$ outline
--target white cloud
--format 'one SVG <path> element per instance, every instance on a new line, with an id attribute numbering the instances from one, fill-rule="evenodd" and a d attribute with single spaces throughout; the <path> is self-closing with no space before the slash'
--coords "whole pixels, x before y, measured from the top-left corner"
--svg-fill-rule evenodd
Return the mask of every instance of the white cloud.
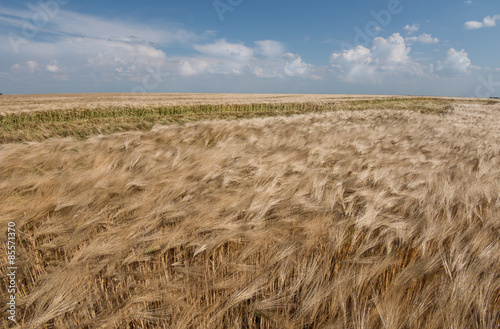
<path id="1" fill-rule="evenodd" d="M 197 73 L 197 72 L 191 65 L 188 61 L 181 61 L 179 65 L 179 70 L 181 74 L 181 75 L 186 76 L 196 75 Z"/>
<path id="2" fill-rule="evenodd" d="M 0 64 L 0 71 L 8 71 L 11 67 L 9 81 L 51 81 L 62 75 L 75 83 L 83 81 L 88 85 L 95 86 L 107 82 L 121 82 L 111 84 L 117 88 L 130 88 L 132 80 L 140 85 L 148 74 L 153 74 L 147 83 L 153 87 L 155 81 L 160 84 L 158 91 L 169 83 L 174 84 L 180 81 L 188 86 L 197 86 L 202 91 L 201 82 L 216 81 L 219 86 L 230 89 L 234 85 L 224 85 L 225 79 L 215 79 L 209 75 L 242 76 L 241 80 L 232 78 L 226 81 L 236 81 L 240 84 L 262 86 L 268 83 L 271 87 L 284 85 L 289 81 L 298 86 L 302 83 L 312 84 L 311 80 L 329 79 L 342 85 L 335 76 L 324 74 L 330 70 L 337 72 L 342 81 L 380 82 L 411 81 L 408 77 L 429 77 L 430 66 L 417 63 L 411 57 L 410 42 L 437 43 L 438 39 L 424 33 L 418 33 L 420 26 L 415 24 L 405 26 L 405 38 L 398 33 L 373 39 L 370 46 L 360 46 L 330 55 L 330 66 L 317 66 L 307 63 L 300 54 L 287 52 L 285 45 L 277 40 L 260 40 L 253 42 L 230 41 L 215 37 L 214 33 L 207 31 L 201 35 L 193 33 L 174 25 L 153 26 L 109 20 L 62 10 L 48 25 L 41 29 L 38 37 L 21 46 L 19 56 L 13 53 L 6 34 L 0 35 L 0 52 L 3 58 Z M 437 63 L 433 77 L 466 73 L 473 68 L 465 52 L 450 49 L 447 56 Z M 30 17 L 24 11 L 11 13 L 6 18 L 0 7 L 0 20 L 4 26 L 7 18 L 22 26 L 21 16 Z M 168 47 L 173 45 L 178 48 L 190 49 L 185 54 L 172 56 Z M 174 79 L 156 79 L 160 74 L 172 75 Z M 263 79 L 282 79 L 279 85 Z M 485 27 L 494 24 L 489 20 L 485 20 Z M 4 54 L 8 54 L 8 60 L 4 60 Z M 296 76 L 302 79 L 289 79 Z"/>
<path id="3" fill-rule="evenodd" d="M 331 56 L 331 60 L 335 62 L 337 59 L 345 63 L 368 64 L 372 61 L 371 53 L 370 49 L 363 46 L 358 46 L 352 49 L 346 50 L 341 53 L 333 53 Z"/>
<path id="4" fill-rule="evenodd" d="M 209 74 L 240 75 L 249 71 L 249 68 L 255 59 L 254 54 L 255 50 L 240 43 L 231 43 L 223 39 L 211 43 L 202 45 L 193 45 L 192 47 L 200 53 L 192 57 L 180 57 L 179 72 L 185 76 L 208 73 Z"/>
<path id="5" fill-rule="evenodd" d="M 175 24 L 149 25 L 103 18 L 60 9 L 57 15 L 50 18 L 50 22 L 39 29 L 37 36 L 20 45 L 19 54 L 31 57 L 18 60 L 5 35 L 0 35 L 0 53 L 8 53 L 10 57 L 10 66 L 19 73 L 15 79 L 22 79 L 21 73 L 60 73 L 64 70 L 65 76 L 78 80 L 106 82 L 121 81 L 131 81 L 142 82 L 151 71 L 155 69 L 155 76 L 162 74 L 174 74 L 185 77 L 191 77 L 203 74 L 246 75 L 263 78 L 282 78 L 286 76 L 300 76 L 305 78 L 318 79 L 314 66 L 303 61 L 299 54 L 287 54 L 283 43 L 273 40 L 258 40 L 251 46 L 238 42 L 230 42 L 225 39 L 214 39 L 216 33 L 209 31 L 199 34 L 187 30 Z M 23 25 L 33 17 L 33 10 L 13 10 L 0 8 L 0 24 L 12 27 L 21 37 Z M 197 51 L 197 54 L 167 56 L 168 47 L 173 45 Z M 38 63 L 44 63 L 43 70 L 39 70 Z M 25 61 L 33 60 L 28 69 Z M 16 62 L 25 64 L 16 66 Z M 23 79 L 31 79 L 27 75 Z M 55 74 L 49 78 L 55 78 Z"/>
<path id="6" fill-rule="evenodd" d="M 370 82 L 374 83 L 380 81 L 388 76 L 393 76 L 397 75 L 404 76 L 423 76 L 424 72 L 420 65 L 412 61 L 409 55 L 411 48 L 407 47 L 404 39 L 399 33 L 395 33 L 386 39 L 382 37 L 373 38 L 371 49 L 361 46 L 338 53 L 333 53 L 330 57 L 331 67 L 340 72 L 340 77 L 345 80 L 355 82 Z"/>
<path id="7" fill-rule="evenodd" d="M 467 29 L 477 29 L 487 27 L 492 27 L 496 26 L 496 21 L 500 19 L 500 15 L 497 15 L 493 16 L 488 16 L 484 18 L 482 22 L 476 21 L 469 21 L 464 24 L 464 28 Z"/>
<path id="8" fill-rule="evenodd" d="M 302 60 L 300 56 L 299 56 L 294 59 L 294 60 L 286 62 L 284 70 L 285 74 L 292 77 L 305 75 L 308 71 L 311 65 L 304 62 Z"/>
<path id="9" fill-rule="evenodd" d="M 331 53 L 330 60 L 332 67 L 333 67 L 341 72 L 342 78 L 348 81 L 363 81 L 370 80 L 373 82 L 376 66 L 371 64 L 373 60 L 372 53 L 368 48 L 362 46 L 358 46 L 353 49 L 345 50 L 341 53 Z"/>
<path id="10" fill-rule="evenodd" d="M 410 35 L 415 33 L 418 32 L 419 28 L 420 28 L 419 24 L 412 23 L 414 24 L 410 25 L 405 25 L 403 28 L 408 32 L 406 33 Z"/>
<path id="11" fill-rule="evenodd" d="M 496 20 L 500 20 L 500 15 L 496 15 L 492 17 L 488 16 L 483 19 L 483 23 L 485 27 L 492 27 L 496 26 Z"/>
<path id="12" fill-rule="evenodd" d="M 436 66 L 436 72 L 441 75 L 450 76 L 460 75 L 470 73 L 469 69 L 472 68 L 471 61 L 468 57 L 468 54 L 464 50 L 458 51 L 453 48 L 450 48 L 447 53 L 446 59 L 442 62 L 438 62 Z"/>
<path id="13" fill-rule="evenodd" d="M 406 41 L 409 42 L 419 42 L 425 44 L 434 44 L 439 42 L 439 39 L 431 36 L 433 35 L 425 33 L 422 34 L 418 36 L 414 36 L 405 38 Z"/>
<path id="14" fill-rule="evenodd" d="M 209 36 L 210 32 L 201 35 L 188 31 L 177 25 L 167 23 L 158 26 L 104 19 L 94 16 L 67 11 L 62 9 L 45 25 L 40 27 L 35 38 L 28 38 L 27 43 L 19 44 L 19 54 L 14 53 L 8 38 L 0 36 L 0 53 L 5 54 L 13 60 L 17 57 L 28 59 L 36 63 L 49 63 L 44 66 L 44 71 L 52 73 L 60 73 L 63 67 L 66 75 L 76 80 L 113 81 L 121 80 L 126 81 L 142 81 L 152 68 L 160 67 L 164 71 L 175 70 L 177 63 L 170 62 L 166 55 L 160 48 L 176 44 L 186 47 L 195 42 L 202 41 Z M 6 23 L 5 18 L 9 19 L 8 26 L 16 27 L 12 30 L 22 38 L 22 26 L 33 17 L 33 11 L 27 10 L 13 10 L 0 8 L 0 22 Z M 28 64 L 28 72 L 43 72 L 37 68 L 38 64 Z M 23 79 L 22 70 L 19 70 L 16 80 Z M 52 61 L 55 57 L 59 61 Z M 26 75 L 24 79 L 30 79 Z"/>
<path id="15" fill-rule="evenodd" d="M 255 43 L 257 46 L 256 52 L 261 55 L 266 56 L 264 57 L 275 58 L 281 56 L 284 52 L 284 47 L 282 43 L 272 40 L 266 40 L 262 41 L 256 41 Z"/>
<path id="16" fill-rule="evenodd" d="M 262 66 L 255 66 L 253 69 L 252 73 L 257 77 L 262 78 L 282 78 L 283 76 L 281 73 L 281 68 L 274 66 L 260 67 Z"/>
<path id="17" fill-rule="evenodd" d="M 463 2 L 467 4 L 472 4 L 472 1 L 471 0 L 467 0 Z"/>
<path id="18" fill-rule="evenodd" d="M 118 41 L 100 40 L 94 40 L 86 38 L 71 40 L 71 43 L 78 49 L 84 51 L 85 48 L 96 54 L 87 60 L 90 65 L 110 65 L 114 66 L 119 65 L 130 67 L 129 66 L 140 64 L 161 65 L 166 59 L 166 55 L 164 52 L 149 45 L 144 44 L 126 43 Z"/>
<path id="19" fill-rule="evenodd" d="M 210 69 L 210 64 L 207 62 L 203 60 L 197 59 L 184 59 L 186 60 L 181 60 L 179 67 L 180 74 L 184 76 L 191 76 L 200 74 L 205 73 Z"/>
<path id="20" fill-rule="evenodd" d="M 249 74 L 261 78 L 281 78 L 285 75 L 292 77 L 299 76 L 309 78 L 319 78 L 312 75 L 314 67 L 311 64 L 305 63 L 299 55 L 284 52 L 285 48 L 283 44 L 274 40 L 255 41 L 255 47 L 249 47 L 241 43 L 231 43 L 223 39 L 209 44 L 201 45 L 194 45 L 193 48 L 199 52 L 199 55 L 192 58 L 181 58 L 178 67 L 180 74 L 186 76 L 201 74 L 211 74 L 238 75 Z"/>
<path id="21" fill-rule="evenodd" d="M 474 21 L 469 21 L 465 23 L 464 26 L 465 29 L 478 29 L 483 27 L 483 23 L 482 22 Z"/>
<path id="22" fill-rule="evenodd" d="M 38 72 L 39 64 L 37 61 L 33 60 L 29 60 L 22 63 L 16 63 L 11 66 L 11 70 L 15 72 L 17 77 L 21 75 L 19 74 L 28 73 L 29 73 L 28 77 L 31 79 L 33 73 Z"/>
<path id="23" fill-rule="evenodd" d="M 154 27 L 102 18 L 95 16 L 60 9 L 57 14 L 50 18 L 49 24 L 39 27 L 39 33 L 49 33 L 58 36 L 69 36 L 84 37 L 103 40 L 112 39 L 135 42 L 140 41 L 144 43 L 158 43 L 167 44 L 176 42 L 181 43 L 191 42 L 200 38 L 200 36 L 186 30 L 173 24 L 167 24 L 162 26 Z M 8 24 L 22 27 L 26 21 L 31 22 L 33 15 L 33 10 L 15 10 L 4 8 L 0 8 L 0 20 L 10 19 Z"/>
<path id="24" fill-rule="evenodd" d="M 34 73 L 37 68 L 39 64 L 35 61 L 27 61 L 26 63 L 28 67 L 28 69 L 30 73 Z"/>
<path id="25" fill-rule="evenodd" d="M 223 39 L 211 44 L 201 45 L 195 45 L 194 49 L 205 55 L 218 58 L 223 58 L 230 59 L 234 61 L 242 62 L 246 62 L 250 60 L 253 56 L 254 50 L 240 43 L 237 44 L 228 42 L 224 39 Z"/>
<path id="26" fill-rule="evenodd" d="M 56 73 L 60 72 L 59 62 L 58 64 L 57 60 L 53 60 L 53 61 L 46 65 L 46 69 L 47 71 L 52 73 Z"/>
<path id="27" fill-rule="evenodd" d="M 403 38 L 399 33 L 395 33 L 386 39 L 379 37 L 375 38 L 372 42 L 373 46 L 372 51 L 377 60 L 382 63 L 392 64 L 395 63 L 405 63 L 409 62 L 408 54 L 411 50 L 411 48 L 407 47 Z"/>

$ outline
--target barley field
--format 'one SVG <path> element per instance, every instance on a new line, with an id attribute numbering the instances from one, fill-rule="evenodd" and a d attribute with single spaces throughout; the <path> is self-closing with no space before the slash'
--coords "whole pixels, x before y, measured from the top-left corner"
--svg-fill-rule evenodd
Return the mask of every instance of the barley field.
<path id="1" fill-rule="evenodd" d="M 82 95 L 13 97 L 0 96 L 0 153 L 1 301 L 1 327 L 10 328 L 451 328 L 500 328 L 500 102 L 491 100 L 409 97 L 306 95 L 198 95 L 152 95 L 150 104 L 124 95 L 101 96 Z M 7 228 L 10 221 L 16 225 L 16 321 L 7 320 Z M 27 103 L 21 106 L 14 98 Z"/>
<path id="2" fill-rule="evenodd" d="M 355 100 L 368 100 L 392 98 L 410 98 L 410 96 L 363 95 L 297 94 L 234 94 L 172 93 L 168 94 L 158 93 L 105 93 L 101 94 L 51 94 L 29 95 L 3 95 L 0 99 L 1 108 L 0 113 L 27 111 L 64 110 L 76 108 L 85 109 L 98 109 L 114 107 L 130 107 L 134 108 L 189 105 L 219 105 L 265 103 L 279 104 L 286 103 L 302 103 L 313 102 L 317 104 L 327 103 L 332 101 Z"/>

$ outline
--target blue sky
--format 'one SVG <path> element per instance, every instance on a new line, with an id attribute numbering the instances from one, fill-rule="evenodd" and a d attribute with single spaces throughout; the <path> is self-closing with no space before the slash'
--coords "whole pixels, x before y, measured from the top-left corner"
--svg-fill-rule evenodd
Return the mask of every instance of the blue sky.
<path id="1" fill-rule="evenodd" d="M 45 0 L 21 3 L 13 0 L 1 0 L 0 5 L 0 89 L 4 94 L 105 92 L 231 92 L 254 93 L 322 93 L 429 95 L 480 97 L 500 96 L 500 8 L 498 0 L 442 1 L 419 0 L 299 1 L 223 0 L 127 1 L 107 1 Z"/>

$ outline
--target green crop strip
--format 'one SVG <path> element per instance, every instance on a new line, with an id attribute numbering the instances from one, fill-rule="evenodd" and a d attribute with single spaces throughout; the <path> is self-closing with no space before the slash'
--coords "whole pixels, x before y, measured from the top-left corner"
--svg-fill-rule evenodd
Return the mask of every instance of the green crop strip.
<path id="1" fill-rule="evenodd" d="M 430 113 L 443 114 L 449 112 L 453 100 L 426 98 L 386 98 L 384 99 L 341 101 L 326 103 L 267 103 L 245 104 L 197 105 L 144 107 L 117 107 L 98 109 L 78 109 L 39 111 L 12 113 L 0 115 L 0 143 L 39 141 L 54 137 L 74 137 L 83 139 L 93 135 L 135 130 L 149 130 L 155 125 L 191 122 L 202 120 L 225 119 L 231 120 L 235 119 L 323 112 L 342 110 L 359 110 L 382 109 L 405 110 L 419 111 L 423 113 Z"/>

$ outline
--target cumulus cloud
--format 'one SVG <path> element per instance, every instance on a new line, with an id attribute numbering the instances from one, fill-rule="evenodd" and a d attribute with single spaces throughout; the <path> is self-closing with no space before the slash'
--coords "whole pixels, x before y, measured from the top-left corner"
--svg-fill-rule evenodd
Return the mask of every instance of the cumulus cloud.
<path id="1" fill-rule="evenodd" d="M 210 68 L 210 64 L 206 61 L 198 59 L 184 59 L 186 60 L 181 60 L 179 66 L 179 71 L 181 75 L 186 76 L 191 76 L 203 73 L 206 73 Z"/>
<path id="2" fill-rule="evenodd" d="M 411 34 L 410 35 L 415 33 L 418 32 L 419 28 L 420 28 L 419 24 L 412 23 L 414 24 L 410 25 L 406 25 L 402 28 L 407 31 L 407 34 Z"/>
<path id="3" fill-rule="evenodd" d="M 357 46 L 356 48 L 345 50 L 341 53 L 333 53 L 330 57 L 331 66 L 340 71 L 346 81 L 358 81 L 373 80 L 376 65 L 370 65 L 373 61 L 371 50 L 363 46 Z"/>
<path id="4" fill-rule="evenodd" d="M 436 66 L 436 72 L 441 75 L 449 76 L 453 76 L 465 74 L 470 73 L 469 69 L 472 68 L 471 64 L 471 60 L 468 58 L 468 54 L 463 49 L 459 51 L 455 50 L 454 48 L 450 48 L 447 53 L 445 60 L 443 62 L 439 61 Z"/>
<path id="5" fill-rule="evenodd" d="M 53 60 L 53 61 L 46 65 L 46 69 L 47 71 L 52 73 L 56 73 L 60 72 L 59 62 L 58 64 L 57 60 Z"/>
<path id="6" fill-rule="evenodd" d="M 434 44 L 439 42 L 439 39 L 431 36 L 433 35 L 425 33 L 422 34 L 418 36 L 414 36 L 405 38 L 406 41 L 411 43 L 418 42 L 425 44 Z"/>
<path id="7" fill-rule="evenodd" d="M 404 76 L 413 75 L 422 76 L 424 73 L 419 64 L 412 61 L 409 55 L 411 48 L 407 47 L 404 39 L 399 33 L 395 33 L 386 39 L 382 37 L 373 38 L 371 49 L 362 46 L 358 46 L 352 49 L 345 50 L 339 53 L 333 53 L 330 57 L 330 63 L 332 68 L 340 73 L 340 77 L 348 81 L 357 82 L 370 82 L 374 83 L 380 81 L 387 76 L 401 75 Z"/>
<path id="8" fill-rule="evenodd" d="M 492 27 L 496 26 L 496 21 L 500 19 L 500 15 L 497 15 L 493 16 L 488 16 L 484 18 L 482 22 L 476 21 L 469 21 L 464 24 L 464 28 L 467 29 L 477 29 L 487 27 Z"/>
<path id="9" fill-rule="evenodd" d="M 403 38 L 399 33 L 395 33 L 386 39 L 379 37 L 375 38 L 372 43 L 373 44 L 372 51 L 375 56 L 377 61 L 380 63 L 394 64 L 399 63 L 405 63 L 409 62 L 408 54 L 411 50 L 411 48 L 407 47 Z"/>
<path id="10" fill-rule="evenodd" d="M 197 70 L 194 69 L 188 61 L 181 61 L 179 65 L 179 70 L 182 76 L 189 76 L 197 74 Z"/>
<path id="11" fill-rule="evenodd" d="M 307 64 L 308 63 L 303 62 L 300 56 L 297 56 L 294 60 L 286 62 L 284 70 L 285 74 L 292 77 L 305 75 L 308 71 L 311 65 Z"/>
<path id="12" fill-rule="evenodd" d="M 178 69 L 181 75 L 186 76 L 191 76 L 201 74 L 211 74 L 238 75 L 249 74 L 261 78 L 282 78 L 285 76 L 294 77 L 298 76 L 312 78 L 318 78 L 312 75 L 314 66 L 304 62 L 299 55 L 290 53 L 285 53 L 285 48 L 283 44 L 274 40 L 270 40 L 254 41 L 255 46 L 251 47 L 247 46 L 242 43 L 232 43 L 222 39 L 211 43 L 202 45 L 195 45 L 192 47 L 200 53 L 196 56 L 191 58 L 180 58 Z"/>
<path id="13" fill-rule="evenodd" d="M 112 20 L 65 10 L 61 8 L 56 16 L 52 17 L 49 23 L 39 27 L 36 36 L 19 45 L 19 54 L 12 50 L 7 33 L 0 34 L 0 53 L 9 55 L 8 61 L 2 60 L 18 82 L 35 78 L 46 81 L 63 76 L 69 80 L 101 83 L 108 82 L 136 82 L 140 85 L 148 75 L 154 75 L 155 81 L 163 81 L 159 76 L 175 75 L 186 78 L 191 78 L 205 74 L 229 75 L 268 78 L 302 77 L 308 79 L 319 79 L 315 66 L 308 63 L 298 54 L 287 53 L 285 45 L 275 40 L 258 40 L 250 44 L 218 38 L 213 31 L 206 31 L 200 34 L 189 31 L 176 24 L 140 24 L 139 22 Z M 19 10 L 0 8 L 0 25 L 9 27 L 22 38 L 22 26 L 33 17 L 33 10 Z M 167 55 L 171 46 L 185 50 L 186 55 Z"/>
<path id="14" fill-rule="evenodd" d="M 341 53 L 333 53 L 331 56 L 331 60 L 339 64 L 334 64 L 334 66 L 338 66 L 340 67 L 340 63 L 368 64 L 372 61 L 371 50 L 363 46 L 358 46 L 352 49 L 346 50 Z"/>
<path id="15" fill-rule="evenodd" d="M 375 83 L 394 77 L 426 77 L 433 71 L 433 77 L 466 74 L 474 68 L 466 52 L 450 49 L 444 58 L 433 66 L 419 64 L 412 59 L 410 45 L 414 43 L 435 44 L 440 40 L 427 33 L 421 33 L 419 24 L 405 25 L 402 34 L 395 33 L 387 37 L 375 37 L 370 44 L 332 53 L 330 57 L 330 66 L 322 67 L 309 64 L 302 54 L 289 53 L 283 43 L 275 40 L 261 40 L 246 43 L 216 38 L 212 32 L 199 35 L 173 25 L 160 28 L 131 23 L 106 20 L 91 16 L 62 10 L 50 25 L 40 30 L 40 38 L 29 40 L 29 44 L 22 45 L 24 57 L 18 59 L 13 55 L 6 65 L 5 70 L 12 69 L 11 74 L 25 75 L 29 79 L 37 76 L 46 79 L 62 75 L 72 75 L 79 78 L 85 74 L 94 81 L 142 81 L 151 69 L 159 67 L 158 72 L 167 72 L 189 79 L 205 74 L 233 75 L 266 79 L 297 77 L 308 79 L 318 79 L 331 68 L 342 80 Z M 474 23 L 480 27 L 495 26 L 500 14 Z M 189 49 L 185 55 L 169 55 L 168 47 L 173 44 L 178 48 Z M 22 21 L 16 17 L 24 16 L 22 12 L 11 12 L 7 17 L 22 25 Z M 10 50 L 7 41 L 0 45 L 2 55 Z M 3 34 L 0 40 L 8 40 Z"/>
<path id="16" fill-rule="evenodd" d="M 251 73 L 257 77 L 262 78 L 283 78 L 286 74 L 285 69 L 289 60 L 293 60 L 298 56 L 290 53 L 285 53 L 285 46 L 280 42 L 272 40 L 255 41 L 255 52 L 256 58 L 254 58 Z"/>

